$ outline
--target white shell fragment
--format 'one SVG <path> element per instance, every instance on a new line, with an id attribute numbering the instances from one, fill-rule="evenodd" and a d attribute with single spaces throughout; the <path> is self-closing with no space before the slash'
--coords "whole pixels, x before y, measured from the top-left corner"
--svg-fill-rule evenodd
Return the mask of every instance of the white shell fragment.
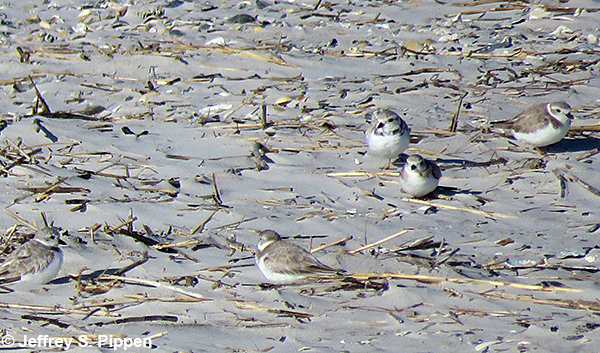
<path id="1" fill-rule="evenodd" d="M 216 114 L 220 113 L 224 111 L 230 110 L 233 106 L 232 104 L 218 104 L 216 105 L 208 106 L 204 108 L 200 109 L 198 113 L 203 116 L 207 116 Z"/>
<path id="2" fill-rule="evenodd" d="M 214 38 L 205 42 L 204 45 L 207 46 L 213 46 L 224 45 L 225 43 L 225 41 L 223 37 L 218 37 Z"/>
<path id="3" fill-rule="evenodd" d="M 281 106 L 285 106 L 294 100 L 292 98 L 288 96 L 284 96 L 279 98 L 275 101 L 275 104 Z"/>
<path id="4" fill-rule="evenodd" d="M 539 7 L 535 7 L 530 10 L 529 15 L 529 20 L 536 20 L 551 17 L 551 13 Z"/>
<path id="5" fill-rule="evenodd" d="M 85 9 L 87 10 L 84 10 L 78 14 L 77 19 L 78 22 L 82 22 L 86 20 L 92 13 L 93 12 L 89 9 Z"/>
<path id="6" fill-rule="evenodd" d="M 82 22 L 78 23 L 74 26 L 72 28 L 73 31 L 78 34 L 85 34 L 89 30 L 87 25 L 84 23 L 80 23 Z"/>
<path id="7" fill-rule="evenodd" d="M 550 33 L 550 36 L 555 37 L 559 36 L 563 34 L 568 34 L 573 33 L 573 31 L 567 27 L 563 25 L 559 25 L 554 31 Z"/>

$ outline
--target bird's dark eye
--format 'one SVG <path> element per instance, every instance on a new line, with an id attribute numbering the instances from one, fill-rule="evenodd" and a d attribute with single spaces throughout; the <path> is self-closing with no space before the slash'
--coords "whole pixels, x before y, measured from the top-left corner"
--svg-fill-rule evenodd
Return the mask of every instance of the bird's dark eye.
<path id="1" fill-rule="evenodd" d="M 415 170 L 417 166 L 415 165 L 411 165 L 410 169 L 411 167 L 411 170 Z"/>

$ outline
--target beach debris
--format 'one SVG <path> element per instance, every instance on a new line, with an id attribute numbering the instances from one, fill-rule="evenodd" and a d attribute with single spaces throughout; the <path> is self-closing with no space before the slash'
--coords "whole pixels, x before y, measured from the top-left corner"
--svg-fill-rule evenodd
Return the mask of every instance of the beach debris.
<path id="1" fill-rule="evenodd" d="M 597 247 L 585 247 L 585 248 L 581 250 L 577 250 L 563 251 L 556 256 L 560 259 L 572 259 L 583 258 L 587 256 L 592 250 L 597 249 Z"/>
<path id="2" fill-rule="evenodd" d="M 191 233 L 192 235 L 200 233 L 202 233 L 205 227 L 212 218 L 215 215 L 216 211 L 213 211 L 205 220 L 193 229 L 192 229 Z"/>
<path id="3" fill-rule="evenodd" d="M 576 95 L 576 115 L 591 120 L 600 117 L 598 103 L 585 100 L 597 86 L 598 57 L 597 33 L 588 24 L 600 9 L 578 3 L 576 8 L 561 1 L 548 5 L 489 0 L 449 1 L 391 6 L 386 2 L 369 4 L 256 0 L 218 3 L 172 0 L 152 5 L 104 2 L 62 7 L 53 2 L 10 8 L 9 14 L 0 14 L 7 62 L 16 68 L 4 78 L 4 107 L 1 118 L 0 173 L 4 179 L 8 208 L 22 215 L 34 209 L 60 210 L 65 205 L 77 214 L 59 214 L 87 225 L 74 239 L 85 256 L 74 256 L 72 266 L 91 266 L 51 286 L 53 294 L 64 294 L 67 286 L 78 286 L 74 296 L 46 295 L 41 303 L 0 303 L 6 311 L 6 334 L 41 326 L 53 337 L 68 337 L 97 328 L 122 339 L 143 331 L 144 337 L 158 338 L 179 327 L 208 323 L 266 331 L 285 329 L 286 334 L 258 347 L 232 342 L 214 344 L 232 351 L 277 350 L 286 339 L 304 342 L 300 350 L 322 350 L 322 325 L 342 331 L 347 323 L 360 326 L 360 335 L 331 341 L 332 349 L 343 350 L 354 344 L 386 347 L 392 330 L 399 337 L 451 337 L 470 343 L 476 351 L 537 350 L 535 340 L 512 341 L 503 330 L 511 325 L 523 331 L 537 328 L 541 318 L 551 334 L 547 343 L 588 343 L 596 323 L 576 323 L 579 316 L 600 310 L 593 289 L 599 271 L 596 247 L 572 246 L 591 240 L 600 228 L 586 197 L 573 192 L 573 182 L 598 196 L 592 172 L 596 169 L 598 124 L 572 126 L 567 143 L 541 156 L 516 147 L 496 148 L 496 141 L 482 125 L 492 117 L 504 117 L 512 107 L 555 95 Z M 332 234 L 327 243 L 310 251 L 336 246 L 344 260 L 382 272 L 338 278 L 317 278 L 310 285 L 277 287 L 271 293 L 256 293 L 260 285 L 245 282 L 254 273 L 246 231 L 261 223 L 286 221 Z M 365 112 L 382 103 L 401 106 L 414 129 L 409 150 L 438 160 L 455 188 L 424 204 L 389 193 L 397 173 L 370 170 L 361 133 Z M 527 223 L 559 214 L 562 221 L 536 232 L 515 229 L 515 216 Z M 125 261 L 107 269 L 86 263 L 111 254 Z M 214 306 L 202 308 L 207 290 L 220 290 Z M 18 241 L 27 236 L 16 227 L 2 238 Z M 306 306 L 284 297 L 288 293 L 302 297 L 314 296 Z M 210 154 L 222 144 L 236 150 L 227 156 Z M 347 229 L 368 229 L 370 240 L 359 238 Z M 188 342 L 171 340 L 173 350 L 189 350 Z M 409 240 L 387 235 L 408 230 L 415 236 Z M 99 335 L 86 333 L 80 342 L 97 343 Z M 483 310 L 486 302 L 498 303 L 503 310 Z M 302 177 L 286 178 L 300 170 L 307 174 L 308 186 Z M 94 217 L 118 214 L 116 223 Z M 396 304 L 425 294 L 428 300 Z M 367 311 L 370 319 L 346 320 Z M 421 277 L 402 276 L 403 269 Z"/>
<path id="4" fill-rule="evenodd" d="M 559 25 L 554 31 L 553 30 L 550 34 L 551 37 L 558 37 L 562 35 L 563 34 L 569 34 L 573 33 L 573 31 L 567 27 L 563 25 Z"/>
<path id="5" fill-rule="evenodd" d="M 337 245 L 343 246 L 345 245 L 347 241 L 351 240 L 353 238 L 352 236 L 348 236 L 343 238 L 342 239 L 336 240 L 328 244 L 325 244 L 321 246 L 314 248 L 310 249 L 309 253 L 314 253 L 328 248 L 334 246 L 339 246 Z"/>
<path id="6" fill-rule="evenodd" d="M 74 315 L 81 315 L 85 317 L 99 316 L 116 317 L 120 316 L 120 314 L 116 313 L 97 310 L 73 309 L 63 308 L 59 306 L 49 306 L 30 304 L 6 303 L 0 302 L 0 308 L 8 309 L 13 310 L 22 310 L 30 312 L 53 313 L 57 314 Z"/>
<path id="7" fill-rule="evenodd" d="M 269 166 L 268 163 L 274 163 L 274 161 L 265 154 L 271 151 L 260 142 L 256 141 L 253 146 L 252 155 L 255 165 L 255 170 L 260 171 L 269 170 Z"/>
<path id="8" fill-rule="evenodd" d="M 120 325 L 128 323 L 143 322 L 163 321 L 168 322 L 177 322 L 178 320 L 177 316 L 167 315 L 144 315 L 146 316 L 130 317 L 121 318 L 109 321 L 96 322 L 91 325 L 100 327 L 108 325 Z"/>
<path id="9" fill-rule="evenodd" d="M 444 240 L 442 241 L 433 241 L 433 236 L 426 236 L 421 238 L 411 240 L 391 249 L 392 252 L 399 254 L 402 252 L 417 250 L 437 249 L 441 249 L 443 246 L 447 245 Z"/>
<path id="10" fill-rule="evenodd" d="M 389 280 L 385 278 L 381 279 L 368 279 L 360 280 L 355 278 L 351 276 L 346 276 L 341 280 L 339 284 L 329 287 L 323 290 L 323 292 L 348 291 L 374 291 L 378 293 L 384 292 L 388 290 L 390 285 Z"/>
<path id="11" fill-rule="evenodd" d="M 513 46 L 512 39 L 511 37 L 507 36 L 500 41 L 501 42 L 486 45 L 481 48 L 472 51 L 471 53 L 481 53 L 486 54 L 491 53 L 499 49 L 504 49 L 509 48 Z"/>
<path id="12" fill-rule="evenodd" d="M 86 109 L 80 112 L 76 112 L 60 111 L 52 112 L 49 107 L 49 106 L 42 96 L 31 76 L 28 77 L 35 91 L 36 95 L 36 101 L 34 106 L 32 109 L 31 116 L 39 115 L 45 117 L 49 118 L 64 119 L 76 119 L 96 121 L 99 118 L 85 114 L 90 113 L 98 114 L 104 110 L 104 108 L 99 106 L 95 106 L 90 109 Z M 100 111 L 97 109 L 100 108 Z"/>
<path id="13" fill-rule="evenodd" d="M 530 8 L 529 13 L 529 20 L 536 20 L 546 18 L 548 18 L 552 16 L 550 12 L 545 10 L 544 8 L 535 6 L 535 7 Z"/>
<path id="14" fill-rule="evenodd" d="M 578 184 L 591 193 L 596 196 L 600 197 L 600 190 L 583 180 L 571 173 L 561 168 L 554 168 L 553 173 L 561 180 L 568 180 L 574 182 Z M 561 182 L 561 198 L 566 193 L 562 191 L 565 188 Z"/>
<path id="15" fill-rule="evenodd" d="M 285 106 L 289 104 L 289 103 L 293 101 L 293 98 L 288 96 L 282 96 L 277 99 L 274 104 L 280 106 Z"/>
<path id="16" fill-rule="evenodd" d="M 521 289 L 531 291 L 548 291 L 548 288 L 542 285 L 535 285 L 488 280 L 464 278 L 459 278 L 432 276 L 415 274 L 395 273 L 355 273 L 350 276 L 359 280 L 369 279 L 386 278 L 390 280 L 411 280 L 426 284 L 436 284 L 438 285 L 447 282 L 466 285 L 473 285 Z M 582 292 L 580 289 L 562 287 L 556 287 L 551 289 L 557 292 L 574 293 Z"/>
<path id="17" fill-rule="evenodd" d="M 218 117 L 220 113 L 227 111 L 233 108 L 233 104 L 218 104 L 216 105 L 208 106 L 199 110 L 198 113 L 201 117 L 215 119 L 216 116 L 219 121 Z"/>
<path id="18" fill-rule="evenodd" d="M 404 198 L 401 200 L 408 202 L 425 205 L 431 207 L 442 209 L 453 210 L 458 210 L 468 212 L 474 214 L 491 217 L 492 218 L 517 218 L 519 217 L 511 215 L 495 212 L 489 212 L 478 210 L 472 207 L 460 207 L 444 204 L 434 203 L 427 201 L 418 199 L 410 198 Z"/>
<path id="19" fill-rule="evenodd" d="M 225 22 L 231 24 L 239 24 L 256 23 L 256 19 L 255 17 L 248 14 L 238 14 L 226 19 Z"/>
<path id="20" fill-rule="evenodd" d="M 352 250 L 347 253 L 351 254 L 355 254 L 357 253 L 368 249 L 379 245 L 384 243 L 408 232 L 409 230 L 405 229 L 385 238 L 375 242 L 368 244 L 356 249 Z"/>
<path id="21" fill-rule="evenodd" d="M 164 288 L 177 293 L 193 298 L 200 299 L 204 298 L 201 294 L 189 291 L 179 287 L 170 285 L 162 282 L 153 281 L 149 280 L 130 277 L 119 276 L 113 275 L 103 275 L 99 277 L 98 276 L 98 280 L 105 281 L 118 281 L 126 283 L 126 282 L 130 283 L 135 284 L 145 285 L 158 288 Z"/>
<path id="22" fill-rule="evenodd" d="M 497 241 L 495 243 L 501 246 L 505 246 L 514 243 L 515 241 L 509 237 L 505 238 L 504 238 Z"/>

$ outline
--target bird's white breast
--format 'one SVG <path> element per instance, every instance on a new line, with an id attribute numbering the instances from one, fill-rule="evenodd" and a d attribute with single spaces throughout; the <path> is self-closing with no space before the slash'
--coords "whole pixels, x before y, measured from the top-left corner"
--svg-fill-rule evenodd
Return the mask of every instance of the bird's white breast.
<path id="1" fill-rule="evenodd" d="M 560 141 L 565 137 L 567 133 L 570 128 L 571 122 L 569 118 L 563 125 L 558 128 L 554 128 L 551 124 L 549 124 L 541 129 L 531 133 L 513 132 L 514 138 L 518 140 L 524 141 L 534 146 L 539 147 L 547 146 L 556 143 Z"/>

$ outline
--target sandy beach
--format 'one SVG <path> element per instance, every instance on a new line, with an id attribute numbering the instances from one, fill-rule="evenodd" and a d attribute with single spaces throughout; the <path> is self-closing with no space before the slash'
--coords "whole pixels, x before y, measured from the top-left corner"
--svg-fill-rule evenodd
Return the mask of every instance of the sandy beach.
<path id="1" fill-rule="evenodd" d="M 0 157 L 3 245 L 34 232 L 15 216 L 40 228 L 42 211 L 63 233 L 64 264 L 56 280 L 41 287 L 0 290 L 0 351 L 263 352 L 597 352 L 600 284 L 598 126 L 600 88 L 599 1 L 587 0 L 524 2 L 492 1 L 455 2 L 417 1 L 172 1 L 86 2 L 73 0 L 41 1 L 25 2 L 9 1 L 0 5 L 1 79 L 0 92 Z M 417 153 L 437 163 L 444 173 L 434 197 L 415 200 L 400 191 L 397 165 L 382 171 L 387 161 L 369 153 L 364 136 L 371 114 L 379 107 L 392 107 L 412 129 L 408 155 Z M 343 240 L 314 254 L 322 263 L 350 272 L 347 278 L 326 278 L 298 285 L 268 286 L 253 261 L 259 231 L 272 228 L 308 250 Z M 489 127 L 489 122 L 511 118 L 534 103 L 568 101 L 576 118 L 566 139 L 539 152 Z M 379 245 L 353 251 L 389 237 Z"/>

